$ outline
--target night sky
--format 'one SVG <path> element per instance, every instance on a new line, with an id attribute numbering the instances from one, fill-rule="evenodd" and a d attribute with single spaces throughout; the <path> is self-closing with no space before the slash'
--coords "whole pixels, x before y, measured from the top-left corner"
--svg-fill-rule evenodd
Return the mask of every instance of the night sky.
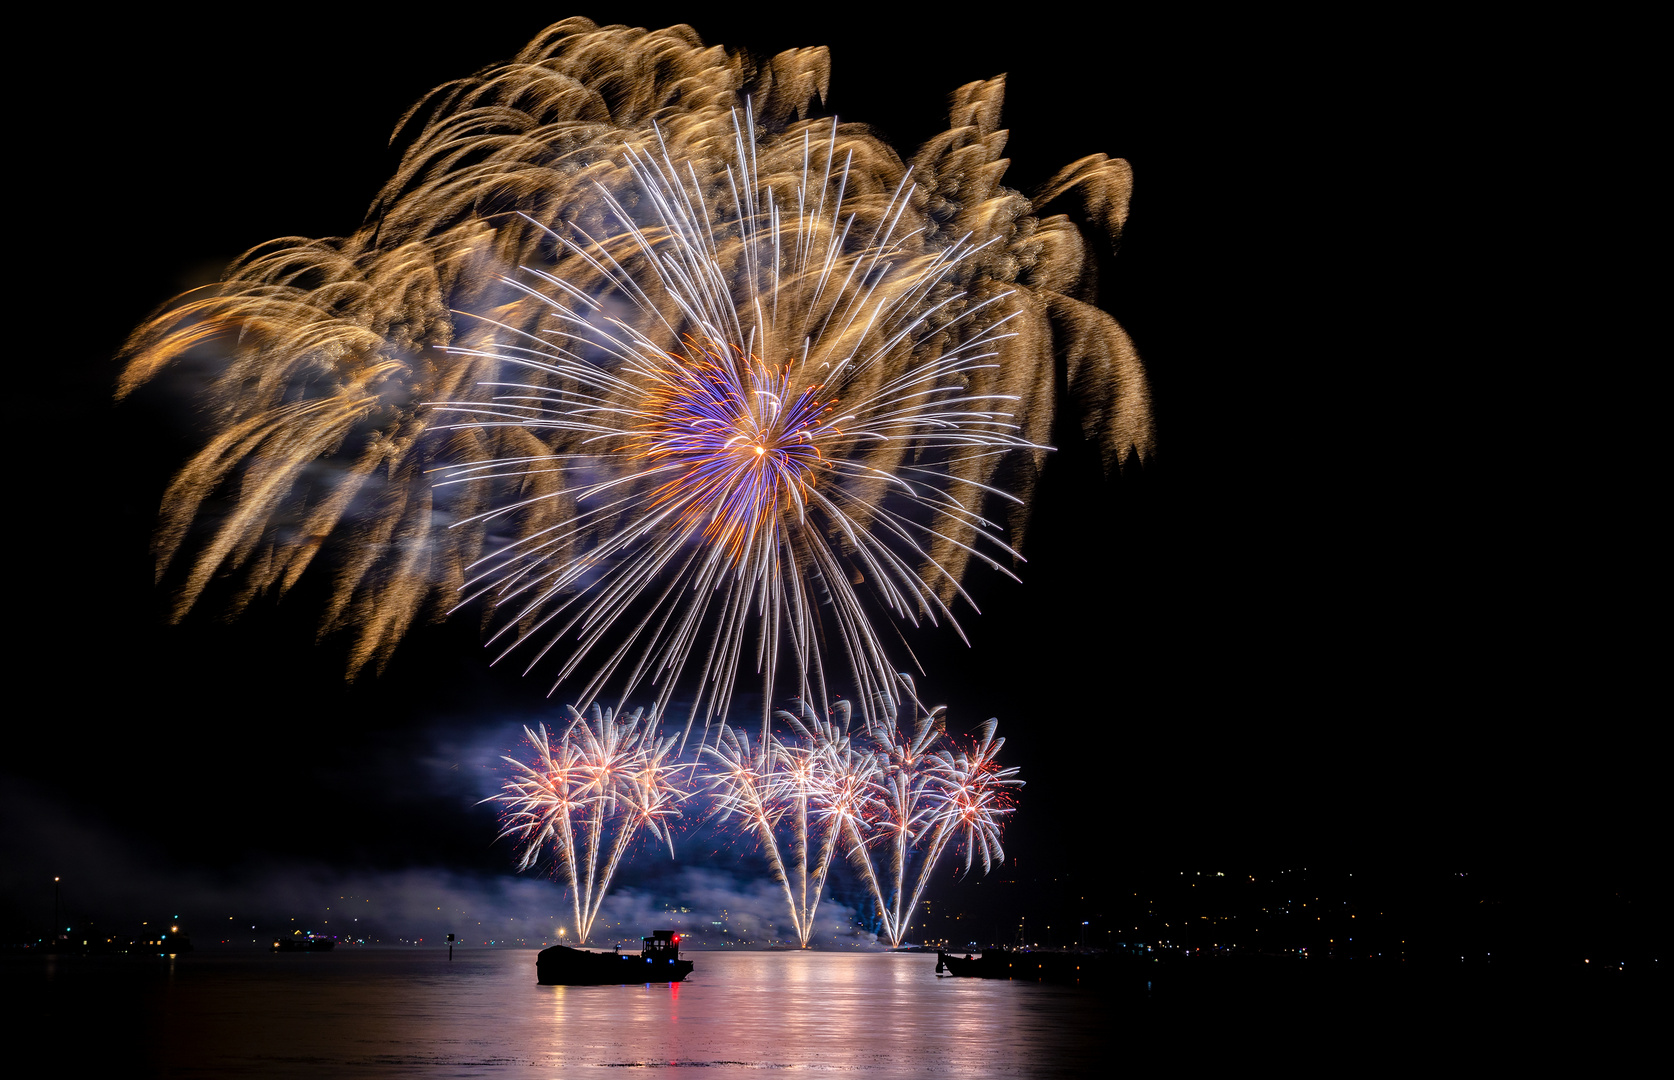
<path id="1" fill-rule="evenodd" d="M 866 16 L 830 6 L 771 22 L 704 5 L 681 13 L 624 5 L 580 11 L 601 23 L 692 23 L 707 42 L 758 53 L 824 43 L 833 53 L 830 108 L 908 150 L 944 126 L 946 95 L 965 82 L 1007 72 L 1008 185 L 1028 192 L 1064 164 L 1101 150 L 1132 163 L 1137 186 L 1119 256 L 1102 266 L 1101 301 L 1132 334 L 1151 376 L 1161 449 L 1150 462 L 1107 479 L 1070 424 L 1037 495 L 1021 584 L 973 571 L 968 650 L 947 630 L 912 633 L 928 699 L 946 702 L 956 732 L 994 716 L 1027 785 L 1006 844 L 1021 910 L 1059 911 L 1068 897 L 1174 871 L 1332 865 L 1398 874 L 1454 871 L 1638 879 L 1653 800 L 1632 686 L 1652 653 L 1610 616 L 1638 543 L 1612 562 L 1576 521 L 1608 512 L 1572 442 L 1530 418 L 1597 390 L 1548 377 L 1567 342 L 1540 330 L 1525 228 L 1541 201 L 1522 184 L 1516 140 L 1491 121 L 1493 96 L 1440 62 L 1422 77 L 1363 26 L 1318 51 L 1281 24 L 1120 21 L 1108 34 L 1039 22 L 1024 5 L 1011 25 L 950 15 Z M 546 681 L 488 667 L 474 618 L 415 631 L 383 672 L 344 683 L 344 640 L 314 641 L 320 593 L 307 585 L 228 624 L 203 610 L 172 626 L 147 550 L 164 484 L 200 436 L 189 404 L 154 392 L 113 404 L 120 343 L 149 312 L 264 239 L 350 232 L 393 165 L 384 142 L 403 110 L 429 88 L 509 57 L 546 24 L 568 14 L 493 6 L 464 23 L 384 24 L 366 14 L 323 22 L 244 10 L 201 22 L 58 22 L 23 89 L 25 183 L 9 346 L 24 434 L 12 442 L 12 721 L 4 769 L 3 918 L 30 939 L 61 874 L 76 911 L 115 922 L 166 907 L 306 908 L 341 885 L 492 894 L 511 907 L 551 883 L 507 887 L 514 859 L 482 799 L 523 725 L 558 715 Z M 694 832 L 679 861 L 727 868 L 735 856 Z M 624 881 L 643 888 L 670 869 L 647 852 Z"/>

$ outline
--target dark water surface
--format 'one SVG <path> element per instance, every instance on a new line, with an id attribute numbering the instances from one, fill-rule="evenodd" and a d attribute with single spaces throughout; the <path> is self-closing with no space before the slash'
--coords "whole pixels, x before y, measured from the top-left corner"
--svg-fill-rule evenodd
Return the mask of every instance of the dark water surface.
<path id="1" fill-rule="evenodd" d="M 362 950 L 315 954 L 186 955 L 175 960 L 122 957 L 32 958 L 7 965 L 8 990 L 24 990 L 73 1061 L 99 1037 L 102 1071 L 121 1064 L 166 1076 L 493 1076 L 534 1071 L 560 1075 L 600 1075 L 622 1067 L 715 1075 L 790 1070 L 858 1076 L 1091 1076 L 1107 1043 L 1111 1000 L 1086 991 L 1028 983 L 935 977 L 935 955 L 756 952 L 690 952 L 696 969 L 686 983 L 588 987 L 536 986 L 534 950 L 459 950 L 451 962 L 439 950 Z"/>
<path id="2" fill-rule="evenodd" d="M 0 960 L 0 979 L 15 1046 L 48 1046 L 62 1075 L 205 1077 L 354 1077 L 605 1076 L 623 1068 L 720 1076 L 786 1072 L 873 1077 L 1103 1077 L 1117 1071 L 1171 1074 L 1279 1064 L 1296 1075 L 1406 1075 L 1451 1065 L 1625 1072 L 1646 1039 L 1663 1030 L 1666 993 L 1658 976 L 1625 981 L 1616 972 L 1382 967 L 1308 962 L 1287 964 L 1192 962 L 1125 973 L 1089 990 L 1011 981 L 935 977 L 934 955 L 806 952 L 695 952 L 695 971 L 686 983 L 591 987 L 536 986 L 534 950 L 459 950 L 451 963 L 442 949 L 348 949 L 328 954 L 192 954 L 173 960 L 132 956 L 59 958 L 15 951 Z"/>

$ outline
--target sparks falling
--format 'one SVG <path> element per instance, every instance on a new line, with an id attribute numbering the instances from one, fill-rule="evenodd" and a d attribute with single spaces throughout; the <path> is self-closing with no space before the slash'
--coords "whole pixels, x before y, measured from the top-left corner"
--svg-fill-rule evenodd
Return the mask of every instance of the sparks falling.
<path id="1" fill-rule="evenodd" d="M 960 748 L 947 736 L 940 706 L 918 713 L 910 737 L 904 737 L 896 704 L 883 701 L 873 724 L 850 734 L 851 713 L 845 701 L 823 720 L 803 702 L 776 714 L 782 728 L 752 744 L 748 734 L 723 723 L 716 743 L 703 749 L 699 773 L 712 799 L 715 820 L 735 825 L 764 855 L 784 893 L 793 929 L 804 948 L 813 934 L 818 908 L 837 853 L 842 853 L 872 895 L 881 935 L 894 947 L 902 944 L 933 872 L 950 846 L 963 849 L 966 874 L 980 857 L 983 873 L 1005 860 L 1001 837 L 1020 781 L 1016 768 L 999 768 L 995 719 L 980 726 L 974 746 Z"/>
<path id="2" fill-rule="evenodd" d="M 707 206 L 692 163 L 675 166 L 666 148 L 628 152 L 630 190 L 598 193 L 612 215 L 600 237 L 570 223 L 555 233 L 553 266 L 525 268 L 528 283 L 509 280 L 548 316 L 498 350 L 457 350 L 524 374 L 492 384 L 493 403 L 434 403 L 467 430 L 519 426 L 567 452 L 484 462 L 448 471 L 443 484 L 559 474 L 563 485 L 466 518 L 465 527 L 549 501 L 575 507 L 571 516 L 495 549 L 474 567 L 466 602 L 484 596 L 505 613 L 509 652 L 529 643 L 531 669 L 553 648 L 568 647 L 554 689 L 615 641 L 577 695 L 584 706 L 626 665 L 625 698 L 646 678 L 660 685 L 656 709 L 666 709 L 694 646 L 709 646 L 687 725 L 724 714 L 741 674 L 759 673 L 765 733 L 782 654 L 794 665 L 799 696 L 826 704 L 825 667 L 840 662 L 865 702 L 902 693 L 860 582 L 898 619 L 958 624 L 944 594 L 963 595 L 955 571 L 971 556 L 1006 574 L 1018 554 L 998 538 L 1000 527 L 976 511 L 985 498 L 1021 501 L 970 474 L 1009 454 L 1044 450 L 1018 434 L 1016 394 L 985 392 L 1016 318 L 1011 290 L 978 301 L 952 286 L 960 266 L 981 253 L 968 236 L 929 250 L 899 229 L 916 190 L 907 177 L 865 216 L 845 204 L 850 160 L 839 156 L 835 123 L 817 144 L 804 126 L 799 166 L 783 199 L 760 178 L 754 123 L 748 109 L 737 117 L 724 196 Z M 583 530 L 596 530 L 597 541 L 580 549 L 569 542 Z"/>
<path id="3" fill-rule="evenodd" d="M 499 794 L 488 799 L 503 806 L 502 836 L 522 840 L 519 870 L 538 864 L 549 844 L 557 866 L 571 893 L 579 945 L 585 943 L 614 876 L 634 840 L 642 832 L 663 843 L 674 854 L 671 822 L 680 817 L 680 804 L 688 795 L 675 782 L 679 770 L 673 760 L 675 736 L 659 737 L 655 714 L 647 717 L 641 709 L 623 717 L 595 706 L 589 718 L 572 709 L 572 720 L 560 737 L 551 736 L 544 725 L 524 731 L 534 759 L 503 758 L 515 770 Z"/>
<path id="4" fill-rule="evenodd" d="M 129 394 L 175 365 L 206 374 L 197 403 L 208 430 L 165 494 L 154 546 L 158 576 L 174 589 L 176 618 L 206 600 L 235 609 L 316 576 L 327 583 L 322 629 L 350 632 L 349 672 L 384 661 L 415 621 L 478 595 L 498 613 L 499 642 L 542 656 L 579 706 L 651 679 L 665 708 L 682 676 L 699 682 L 697 714 L 708 724 L 744 676 L 760 671 L 763 702 L 797 692 L 818 702 L 826 664 L 838 666 L 864 708 L 901 689 L 879 633 L 883 619 L 947 621 L 972 559 L 1010 569 L 1063 385 L 1085 436 L 1101 447 L 1107 467 L 1153 446 L 1146 377 L 1129 340 L 1108 314 L 1088 305 L 1092 243 L 1115 242 L 1126 216 L 1132 177 L 1125 163 L 1098 155 L 1071 163 L 1031 199 L 1004 187 L 1003 78 L 969 84 L 953 93 L 949 128 L 905 159 L 862 126 L 817 118 L 831 77 L 827 51 L 811 47 L 760 60 L 706 46 L 688 26 L 650 32 L 571 19 L 545 30 L 511 62 L 434 90 L 397 125 L 401 164 L 350 237 L 263 243 L 233 264 L 219 285 L 178 298 L 132 335 L 118 394 Z"/>

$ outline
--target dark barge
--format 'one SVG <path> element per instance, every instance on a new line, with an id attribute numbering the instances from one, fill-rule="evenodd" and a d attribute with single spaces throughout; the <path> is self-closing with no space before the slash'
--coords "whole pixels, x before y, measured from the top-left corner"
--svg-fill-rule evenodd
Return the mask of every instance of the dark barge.
<path id="1" fill-rule="evenodd" d="M 541 951 L 537 958 L 537 976 L 539 985 L 600 985 L 682 981 L 693 969 L 693 962 L 679 957 L 679 934 L 671 930 L 659 930 L 642 939 L 642 950 L 639 954 L 623 953 L 619 950 L 609 953 L 595 952 L 563 946 L 554 946 Z"/>
<path id="2" fill-rule="evenodd" d="M 953 956 L 944 951 L 938 951 L 937 974 L 986 978 L 1017 979 L 1074 984 L 1115 974 L 1116 963 L 1105 951 L 1079 951 L 1002 949 L 985 951 L 979 956 Z"/>

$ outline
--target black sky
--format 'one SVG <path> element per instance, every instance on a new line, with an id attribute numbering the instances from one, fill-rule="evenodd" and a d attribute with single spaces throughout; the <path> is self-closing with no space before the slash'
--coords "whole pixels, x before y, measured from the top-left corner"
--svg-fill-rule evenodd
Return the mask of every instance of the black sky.
<path id="1" fill-rule="evenodd" d="M 1006 20 L 814 10 L 785 20 L 625 5 L 582 12 L 601 22 L 692 23 L 707 42 L 764 53 L 822 43 L 833 51 L 832 110 L 875 126 L 904 151 L 941 129 L 947 95 L 964 82 L 1008 72 L 1009 183 L 1026 191 L 1078 156 L 1101 151 L 1130 160 L 1137 180 L 1128 231 L 1103 280 L 1104 303 L 1132 334 L 1153 378 L 1161 451 L 1141 469 L 1107 479 L 1070 428 L 1038 494 L 1023 585 L 977 575 L 968 651 L 945 633 L 912 637 L 958 729 L 995 715 L 1029 786 L 1008 841 L 1020 882 L 1070 874 L 1110 883 L 1164 866 L 1575 866 L 1610 874 L 1635 861 L 1651 800 L 1628 703 L 1637 648 L 1604 617 L 1555 537 L 1600 508 L 1558 449 L 1521 443 L 1530 372 L 1549 370 L 1512 235 L 1529 197 L 1508 187 L 1514 153 L 1477 123 L 1484 92 L 1435 51 L 1427 80 L 1370 28 L 1311 38 L 1251 16 L 1229 25 L 1120 16 L 1110 28 L 1042 22 L 1027 5 Z M 98 876 L 112 849 L 162 878 L 188 872 L 225 880 L 291 859 L 351 872 L 429 867 L 495 875 L 511 863 L 479 798 L 481 748 L 512 748 L 519 723 L 544 716 L 546 683 L 488 669 L 470 623 L 417 632 L 382 675 L 344 684 L 341 641 L 314 642 L 307 592 L 225 625 L 200 613 L 174 627 L 152 582 L 147 543 L 164 483 L 193 442 L 189 405 L 111 403 L 121 340 L 149 311 L 263 239 L 350 232 L 393 164 L 383 144 L 399 115 L 428 88 L 508 57 L 562 11 L 491 8 L 465 21 L 388 22 L 367 13 L 312 20 L 255 9 L 201 21 L 118 17 L 83 27 L 63 19 L 32 64 L 19 263 L 31 266 L 10 342 L 25 437 L 14 445 L 14 540 L 17 704 L 7 762 L 6 890 L 20 918 L 33 910 L 36 879 Z"/>

